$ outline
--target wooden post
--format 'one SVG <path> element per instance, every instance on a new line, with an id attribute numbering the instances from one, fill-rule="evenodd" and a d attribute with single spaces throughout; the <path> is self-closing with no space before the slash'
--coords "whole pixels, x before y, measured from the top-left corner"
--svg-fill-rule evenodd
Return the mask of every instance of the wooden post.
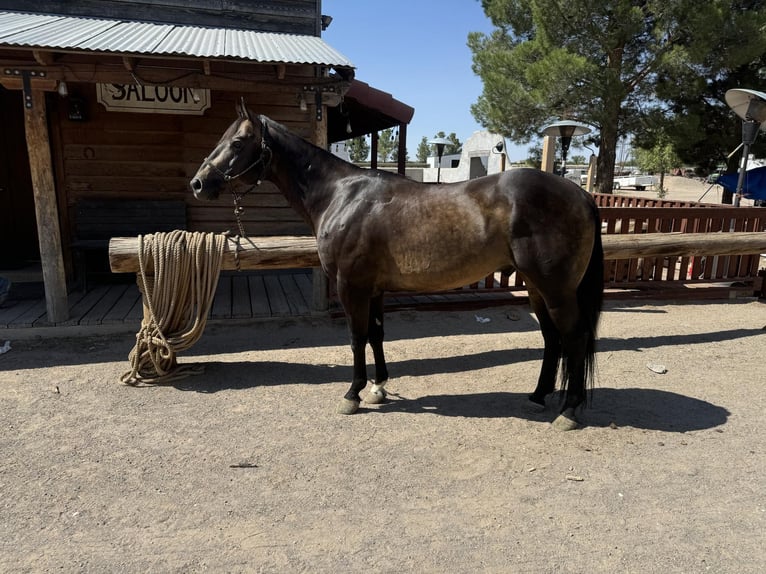
<path id="1" fill-rule="evenodd" d="M 62 322 L 68 320 L 68 307 L 66 279 L 61 244 L 61 239 L 47 120 L 45 93 L 38 89 L 32 89 L 25 100 L 25 130 L 30 165 L 43 275 L 48 321 L 52 323 Z"/>
<path id="2" fill-rule="evenodd" d="M 407 123 L 399 123 L 399 134 L 397 162 L 397 172 L 401 175 L 406 175 L 406 157 L 407 151 L 406 147 L 407 131 Z"/>
<path id="3" fill-rule="evenodd" d="M 587 174 L 587 178 L 586 189 L 589 193 L 593 193 L 593 189 L 595 182 L 596 173 L 597 165 L 597 158 L 595 154 L 591 154 Z"/>
<path id="4" fill-rule="evenodd" d="M 555 137 L 545 136 L 544 137 L 542 155 L 542 163 L 541 170 L 546 172 L 553 173 L 554 169 L 555 143 Z"/>
<path id="5" fill-rule="evenodd" d="M 312 285 L 313 289 L 312 296 L 312 312 L 325 312 L 329 307 L 329 284 L 327 276 L 319 266 L 312 269 Z M 315 118 L 314 123 L 314 128 L 313 143 L 319 147 L 326 150 L 328 148 L 327 137 L 327 125 L 326 121 L 320 121 Z M 323 112 L 322 117 L 326 118 L 327 114 Z"/>

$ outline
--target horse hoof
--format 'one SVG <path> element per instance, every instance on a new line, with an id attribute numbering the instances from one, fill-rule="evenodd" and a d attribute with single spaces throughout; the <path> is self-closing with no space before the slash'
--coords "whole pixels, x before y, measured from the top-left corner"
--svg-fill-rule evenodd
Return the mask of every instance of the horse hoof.
<path id="1" fill-rule="evenodd" d="M 555 430 L 564 432 L 567 431 L 575 430 L 579 428 L 579 424 L 570 409 L 566 409 L 568 410 L 562 413 L 553 421 L 552 425 Z"/>
<path id="2" fill-rule="evenodd" d="M 368 404 L 380 404 L 385 402 L 387 395 L 386 391 L 382 389 L 378 391 L 371 391 L 367 393 L 365 397 L 364 402 Z"/>
<path id="3" fill-rule="evenodd" d="M 343 398 L 340 403 L 337 410 L 338 414 L 349 415 L 354 414 L 358 410 L 360 402 Z"/>

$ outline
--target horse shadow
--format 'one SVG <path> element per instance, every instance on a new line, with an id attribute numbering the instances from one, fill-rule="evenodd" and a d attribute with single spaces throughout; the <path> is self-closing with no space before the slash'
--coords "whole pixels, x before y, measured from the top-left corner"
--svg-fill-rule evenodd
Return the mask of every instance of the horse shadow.
<path id="1" fill-rule="evenodd" d="M 663 390 L 635 388 L 618 389 L 612 388 L 598 388 L 593 391 L 592 405 L 578 413 L 578 417 L 586 427 L 631 427 L 646 430 L 681 433 L 714 428 L 725 424 L 730 414 L 726 409 L 703 400 Z M 527 393 L 501 392 L 490 392 L 456 395 L 445 394 L 408 398 L 394 396 L 387 402 L 377 406 L 360 409 L 360 412 L 397 412 L 468 418 L 516 418 L 539 422 L 550 422 L 558 412 L 558 402 L 556 398 L 550 399 L 545 412 L 533 412 L 528 409 Z"/>
<path id="2" fill-rule="evenodd" d="M 664 390 L 641 388 L 620 388 L 598 387 L 591 392 L 591 404 L 577 415 L 585 426 L 602 428 L 616 426 L 680 433 L 717 427 L 726 423 L 730 414 L 726 409 L 703 400 Z M 268 361 L 259 363 L 243 362 L 222 362 L 206 363 L 204 374 L 173 382 L 172 386 L 181 391 L 206 393 L 290 384 L 319 385 L 345 382 L 350 370 L 349 366 L 306 364 Z M 410 397 L 403 394 L 390 396 L 389 400 L 381 405 L 367 406 L 363 403 L 359 413 L 381 413 L 394 412 L 468 418 L 517 418 L 537 422 L 550 422 L 558 411 L 558 393 L 549 399 L 547 410 L 541 413 L 529 411 L 527 399 L 529 392 L 480 392 L 461 394 L 438 394 Z M 538 355 L 539 349 L 516 349 L 509 351 L 493 351 L 471 356 L 471 364 L 466 364 L 467 357 L 407 360 L 395 364 L 394 371 L 412 376 L 463 371 L 502 364 L 507 364 Z"/>

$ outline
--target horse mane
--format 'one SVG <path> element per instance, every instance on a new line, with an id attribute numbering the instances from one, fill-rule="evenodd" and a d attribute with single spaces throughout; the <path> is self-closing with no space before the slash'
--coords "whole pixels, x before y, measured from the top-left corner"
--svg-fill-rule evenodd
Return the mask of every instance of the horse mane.
<path id="1" fill-rule="evenodd" d="M 259 116 L 263 125 L 267 126 L 266 142 L 275 141 L 278 145 L 282 153 L 287 154 L 296 165 L 307 166 L 318 162 L 314 162 L 314 158 L 321 158 L 321 163 L 329 162 L 329 163 L 357 171 L 362 171 L 371 175 L 378 174 L 384 177 L 393 177 L 398 178 L 403 176 L 399 174 L 383 170 L 364 168 L 347 161 L 301 137 L 292 132 L 284 125 L 264 115 Z"/>

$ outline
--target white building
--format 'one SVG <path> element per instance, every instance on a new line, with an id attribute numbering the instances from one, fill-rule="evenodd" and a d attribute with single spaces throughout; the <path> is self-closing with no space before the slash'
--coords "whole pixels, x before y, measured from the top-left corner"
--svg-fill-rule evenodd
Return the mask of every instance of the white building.
<path id="1" fill-rule="evenodd" d="M 505 142 L 502 136 L 485 131 L 475 131 L 463 145 L 461 155 L 442 156 L 439 181 L 445 183 L 469 180 L 510 169 L 505 153 Z M 437 157 L 428 157 L 429 168 L 423 168 L 423 182 L 436 182 L 438 173 L 437 162 Z"/>

